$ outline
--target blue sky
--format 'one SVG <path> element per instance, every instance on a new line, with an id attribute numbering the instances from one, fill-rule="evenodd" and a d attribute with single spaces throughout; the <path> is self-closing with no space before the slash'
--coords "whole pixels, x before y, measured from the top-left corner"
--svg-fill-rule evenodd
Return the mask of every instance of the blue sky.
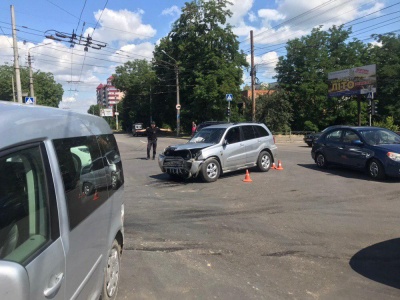
<path id="1" fill-rule="evenodd" d="M 107 78 L 114 72 L 116 66 L 133 59 L 151 59 L 153 49 L 157 42 L 169 32 L 172 24 L 179 16 L 185 1 L 160 0 L 98 0 L 94 1 L 74 0 L 37 0 L 33 1 L 21 0 L 1 0 L 0 5 L 0 64 L 13 64 L 10 5 L 14 6 L 16 22 L 20 65 L 26 66 L 28 49 L 33 57 L 33 69 L 45 72 L 52 72 L 55 76 L 56 81 L 63 85 L 64 95 L 60 107 L 85 113 L 91 105 L 96 104 L 95 88 L 101 83 L 105 83 Z M 274 82 L 274 68 L 279 56 L 285 55 L 285 41 L 310 33 L 313 27 L 322 25 L 325 30 L 334 25 L 354 26 L 352 36 L 367 43 L 372 41 L 370 35 L 374 33 L 400 32 L 400 1 L 389 0 L 232 0 L 230 9 L 234 14 L 229 21 L 233 26 L 243 51 L 250 57 L 250 48 L 249 41 L 250 29 L 254 32 L 257 77 L 262 83 Z M 71 48 L 68 43 L 46 39 L 45 35 L 56 31 L 71 34 L 74 29 L 78 34 L 91 35 L 96 40 L 108 44 L 100 50 L 90 49 L 84 53 L 82 45 Z M 250 83 L 249 73 L 245 72 L 243 78 L 245 85 Z"/>

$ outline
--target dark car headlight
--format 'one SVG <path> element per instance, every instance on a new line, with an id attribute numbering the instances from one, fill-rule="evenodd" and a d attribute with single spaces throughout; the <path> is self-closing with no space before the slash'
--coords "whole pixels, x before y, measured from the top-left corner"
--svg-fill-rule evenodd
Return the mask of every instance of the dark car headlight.
<path id="1" fill-rule="evenodd" d="M 392 152 L 388 152 L 387 155 L 390 159 L 396 161 L 396 162 L 400 162 L 400 154 L 398 153 Z"/>

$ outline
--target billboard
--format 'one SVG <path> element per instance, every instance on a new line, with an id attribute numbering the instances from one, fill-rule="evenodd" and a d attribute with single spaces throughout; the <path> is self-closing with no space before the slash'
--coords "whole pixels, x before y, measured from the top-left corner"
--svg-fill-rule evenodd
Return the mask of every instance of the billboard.
<path id="1" fill-rule="evenodd" d="M 113 110 L 111 109 L 101 109 L 101 116 L 104 117 L 112 117 L 113 115 Z"/>
<path id="2" fill-rule="evenodd" d="M 363 94 L 366 94 L 370 92 L 376 92 L 376 64 L 370 65 L 328 73 L 328 94 L 330 97 L 347 96 Z"/>

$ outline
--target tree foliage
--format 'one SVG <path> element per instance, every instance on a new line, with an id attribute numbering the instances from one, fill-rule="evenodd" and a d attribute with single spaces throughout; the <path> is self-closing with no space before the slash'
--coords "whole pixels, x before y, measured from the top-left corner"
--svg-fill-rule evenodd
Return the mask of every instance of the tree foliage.
<path id="1" fill-rule="evenodd" d="M 195 0 L 186 4 L 179 19 L 173 24 L 171 32 L 161 40 L 154 52 L 154 62 L 157 75 L 163 81 L 171 86 L 167 88 L 164 97 L 166 106 L 172 111 L 176 104 L 176 89 L 173 85 L 177 69 L 179 72 L 181 113 L 182 126 L 188 130 L 192 121 L 200 122 L 206 120 L 224 120 L 227 104 L 225 94 L 233 94 L 235 99 L 240 99 L 240 85 L 242 81 L 242 68 L 247 66 L 244 53 L 239 50 L 239 43 L 232 31 L 232 27 L 226 22 L 231 13 L 226 7 L 227 0 L 214 1 Z M 170 124 L 174 127 L 174 121 Z"/>
<path id="2" fill-rule="evenodd" d="M 33 73 L 34 92 L 37 104 L 46 106 L 57 107 L 62 99 L 63 94 L 64 92 L 61 84 L 57 83 L 56 82 L 52 73 L 48 73 L 37 71 Z M 11 66 L 4 65 L 0 67 L 0 99 L 8 101 L 13 101 L 13 96 L 12 79 L 14 72 Z M 29 68 L 20 68 L 21 88 L 23 93 L 30 95 L 29 74 Z"/>
<path id="3" fill-rule="evenodd" d="M 287 55 L 280 57 L 276 68 L 278 81 L 281 88 L 287 92 L 294 111 L 292 129 L 302 130 L 306 127 L 316 126 L 322 128 L 337 123 L 356 124 L 357 118 L 357 105 L 351 98 L 327 98 L 328 85 L 327 76 L 329 72 L 370 64 L 367 46 L 357 40 L 347 42 L 352 29 L 345 30 L 342 26 L 334 26 L 327 31 L 323 31 L 319 28 L 314 28 L 310 34 L 287 42 Z"/>

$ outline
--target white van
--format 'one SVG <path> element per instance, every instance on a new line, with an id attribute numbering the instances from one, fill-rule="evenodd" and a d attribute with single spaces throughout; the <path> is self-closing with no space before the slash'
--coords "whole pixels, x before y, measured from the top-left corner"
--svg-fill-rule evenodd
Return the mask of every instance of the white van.
<path id="1" fill-rule="evenodd" d="M 47 107 L 23 105 L 0 100 L 0 300 L 36 299 L 115 299 L 118 287 L 120 263 L 124 238 L 123 222 L 124 216 L 123 190 L 124 180 L 122 164 L 117 144 L 112 131 L 103 118 Z"/>

